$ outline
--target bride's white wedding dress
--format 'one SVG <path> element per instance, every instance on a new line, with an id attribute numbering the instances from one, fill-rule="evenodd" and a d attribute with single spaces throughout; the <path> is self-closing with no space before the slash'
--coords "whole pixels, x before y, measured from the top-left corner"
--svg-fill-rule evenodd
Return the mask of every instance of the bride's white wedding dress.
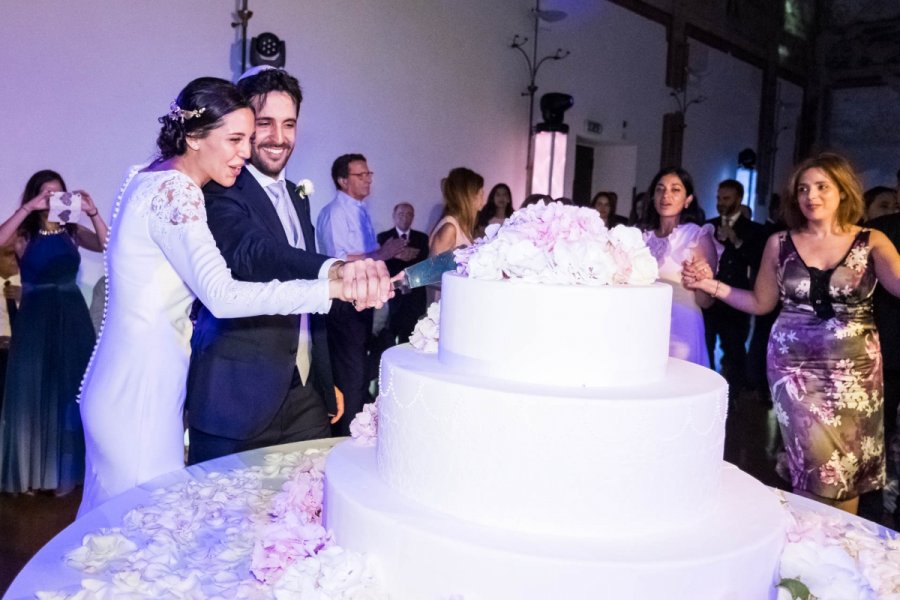
<path id="1" fill-rule="evenodd" d="M 651 252 L 657 260 L 659 268 L 659 282 L 671 285 L 673 290 L 670 341 L 670 356 L 686 360 L 705 367 L 710 367 L 705 337 L 705 330 L 702 311 L 696 301 L 694 291 L 684 288 L 682 284 L 682 262 L 694 258 L 694 252 L 703 237 L 709 237 L 719 254 L 723 248 L 715 239 L 713 226 L 708 224 L 702 226 L 692 223 L 679 224 L 667 237 L 659 237 L 652 231 L 644 231 L 644 238 Z"/>
<path id="2" fill-rule="evenodd" d="M 134 167 L 123 185 L 113 213 L 105 261 L 108 283 L 104 322 L 82 385 L 81 410 L 86 439 L 87 461 L 84 494 L 79 516 L 110 497 L 167 472 L 183 467 L 183 409 L 191 330 L 189 311 L 196 296 L 218 317 L 228 318 L 254 315 L 326 312 L 330 306 L 327 280 L 256 283 L 234 281 L 207 226 L 202 191 L 190 178 L 178 171 L 140 171 Z"/>

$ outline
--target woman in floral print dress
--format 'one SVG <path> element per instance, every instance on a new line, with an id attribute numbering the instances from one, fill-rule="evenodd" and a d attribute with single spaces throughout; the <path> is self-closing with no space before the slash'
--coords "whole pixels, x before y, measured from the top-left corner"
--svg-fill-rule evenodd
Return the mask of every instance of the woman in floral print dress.
<path id="1" fill-rule="evenodd" d="M 769 313 L 780 299 L 783 306 L 769 338 L 767 372 L 777 417 L 785 444 L 794 491 L 853 513 L 857 511 L 859 494 L 883 487 L 885 475 L 882 368 L 879 337 L 873 319 L 872 294 L 878 281 L 893 295 L 900 295 L 900 255 L 883 233 L 855 226 L 863 212 L 862 187 L 850 164 L 840 155 L 825 153 L 804 162 L 794 172 L 784 216 L 790 230 L 773 235 L 767 243 L 754 290 L 738 290 L 712 278 L 708 266 L 699 262 L 685 267 L 684 284 L 691 289 L 702 289 L 736 308 L 755 314 Z"/>

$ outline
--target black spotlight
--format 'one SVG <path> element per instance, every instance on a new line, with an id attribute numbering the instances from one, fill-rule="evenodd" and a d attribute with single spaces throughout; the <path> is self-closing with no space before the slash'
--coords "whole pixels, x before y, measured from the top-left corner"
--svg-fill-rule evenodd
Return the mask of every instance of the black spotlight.
<path id="1" fill-rule="evenodd" d="M 284 68 L 286 61 L 285 41 L 280 40 L 274 33 L 266 32 L 255 37 L 251 40 L 250 57 L 250 62 L 251 66 L 269 65 L 278 68 Z"/>
<path id="2" fill-rule="evenodd" d="M 540 104 L 543 122 L 537 125 L 537 131 L 547 131 L 568 132 L 569 127 L 563 123 L 564 113 L 573 106 L 574 102 L 572 95 L 554 92 L 545 94 L 541 97 Z"/>
<path id="3" fill-rule="evenodd" d="M 746 148 L 738 153 L 738 165 L 747 169 L 754 169 L 757 161 L 757 155 L 755 151 L 749 148 Z"/>

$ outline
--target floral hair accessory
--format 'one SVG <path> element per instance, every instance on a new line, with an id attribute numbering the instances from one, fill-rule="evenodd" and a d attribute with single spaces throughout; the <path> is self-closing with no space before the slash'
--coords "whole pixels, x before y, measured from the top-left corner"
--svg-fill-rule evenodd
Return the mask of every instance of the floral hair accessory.
<path id="1" fill-rule="evenodd" d="M 312 181 L 308 179 L 303 179 L 296 185 L 296 190 L 297 194 L 303 198 L 307 198 L 315 193 L 315 188 Z"/>
<path id="2" fill-rule="evenodd" d="M 170 105 L 170 110 L 167 116 L 172 120 L 182 123 L 187 120 L 201 116 L 205 111 L 207 107 L 201 107 L 195 110 L 186 110 L 181 108 L 177 103 L 177 101 L 173 101 Z"/>

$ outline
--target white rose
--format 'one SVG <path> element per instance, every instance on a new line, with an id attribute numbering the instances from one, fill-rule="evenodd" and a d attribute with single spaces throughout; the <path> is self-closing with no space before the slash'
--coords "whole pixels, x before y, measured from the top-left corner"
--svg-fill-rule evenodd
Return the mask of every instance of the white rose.
<path id="1" fill-rule="evenodd" d="M 542 275 L 549 271 L 550 266 L 546 255 L 529 241 L 523 240 L 509 244 L 506 248 L 505 254 L 506 262 L 506 271 L 512 277 L 528 278 Z"/>
<path id="2" fill-rule="evenodd" d="M 656 281 L 659 276 L 659 270 L 657 261 L 650 252 L 648 248 L 645 247 L 630 254 L 631 266 L 631 273 L 627 282 L 632 285 L 648 285 Z"/>
<path id="3" fill-rule="evenodd" d="M 780 573 L 782 578 L 798 579 L 803 582 L 814 596 L 821 600 L 875 600 L 876 596 L 859 570 L 853 558 L 849 556 L 845 550 L 837 546 L 823 546 L 810 541 L 787 544 L 782 555 Z"/>
<path id="4" fill-rule="evenodd" d="M 81 546 L 73 550 L 66 555 L 66 563 L 70 566 L 88 573 L 96 573 L 110 563 L 126 557 L 138 549 L 136 544 L 117 531 L 102 531 L 98 533 L 87 534 L 83 539 Z"/>
<path id="5" fill-rule="evenodd" d="M 427 315 L 418 321 L 410 338 L 409 342 L 412 347 L 418 350 L 428 353 L 434 353 L 438 351 L 439 335 L 440 331 L 439 324 L 439 303 L 435 302 L 429 307 Z"/>
<path id="6" fill-rule="evenodd" d="M 603 244 L 593 243 L 559 241 L 555 246 L 552 254 L 559 273 L 569 275 L 563 279 L 570 283 L 585 283 L 595 285 L 602 285 L 610 283 L 615 270 L 615 265 L 609 253 L 605 251 Z"/>
<path id="7" fill-rule="evenodd" d="M 609 238 L 612 243 L 619 248 L 628 252 L 646 247 L 642 233 L 638 228 L 625 226 L 620 224 L 609 230 Z"/>
<path id="8" fill-rule="evenodd" d="M 315 193 L 315 189 L 312 181 L 308 179 L 302 179 L 299 183 L 297 187 L 297 191 L 300 195 L 308 197 Z"/>
<path id="9" fill-rule="evenodd" d="M 495 223 L 487 226 L 485 230 L 484 239 L 487 240 L 491 240 L 495 238 L 497 234 L 501 227 L 501 224 Z"/>
<path id="10" fill-rule="evenodd" d="M 439 324 L 440 316 L 440 301 L 436 301 L 431 303 L 427 309 L 427 317 L 432 320 L 437 324 Z"/>
<path id="11" fill-rule="evenodd" d="M 498 252 L 498 248 L 497 239 L 494 242 L 480 247 L 478 252 L 470 257 L 466 268 L 468 276 L 475 279 L 494 280 L 498 280 L 503 278 L 503 262 Z"/>

